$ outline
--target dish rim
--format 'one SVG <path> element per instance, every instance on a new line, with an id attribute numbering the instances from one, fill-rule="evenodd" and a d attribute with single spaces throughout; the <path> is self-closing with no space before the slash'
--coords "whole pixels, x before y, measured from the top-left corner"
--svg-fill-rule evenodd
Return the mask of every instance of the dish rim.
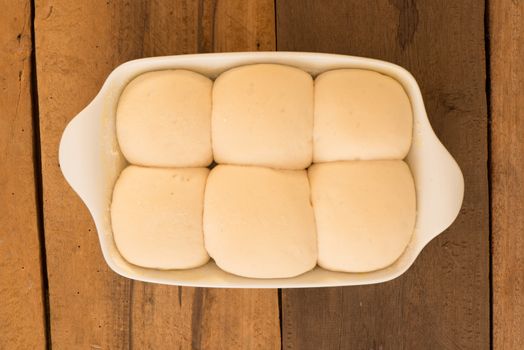
<path id="1" fill-rule="evenodd" d="M 64 130 L 59 147 L 59 162 L 64 177 L 86 206 L 94 220 L 104 258 L 111 269 L 122 276 L 142 281 L 172 285 L 202 287 L 255 288 L 292 288 L 360 285 L 384 282 L 398 277 L 409 269 L 425 246 L 448 227 L 456 218 L 461 208 L 464 192 L 464 180 L 458 164 L 436 136 L 429 122 L 420 90 L 414 77 L 405 69 L 395 64 L 375 59 L 334 54 L 299 52 L 240 52 L 181 55 L 144 58 L 127 62 L 115 68 L 109 75 L 98 93 L 88 105 L 70 121 Z M 417 223 L 412 240 L 401 257 L 392 265 L 383 269 L 366 273 L 347 273 L 327 271 L 317 267 L 313 270 L 297 277 L 281 279 L 255 279 L 236 276 L 224 272 L 218 273 L 216 265 L 212 262 L 200 268 L 181 271 L 145 269 L 126 262 L 119 253 L 113 239 L 109 219 L 110 191 L 124 163 L 114 136 L 114 114 L 115 104 L 123 88 L 132 79 L 143 72 L 166 69 L 182 68 L 194 70 L 215 79 L 220 72 L 236 66 L 254 63 L 269 63 L 286 64 L 304 69 L 314 76 L 320 72 L 340 68 L 353 68 L 370 69 L 390 76 L 399 81 L 409 96 L 413 111 L 413 144 L 406 160 L 414 176 L 417 194 Z M 433 203 L 428 204 L 428 195 Z"/>

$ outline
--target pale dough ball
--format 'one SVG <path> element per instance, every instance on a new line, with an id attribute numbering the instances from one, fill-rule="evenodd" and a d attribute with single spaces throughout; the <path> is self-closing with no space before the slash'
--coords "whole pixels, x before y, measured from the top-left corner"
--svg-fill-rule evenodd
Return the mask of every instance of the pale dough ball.
<path id="1" fill-rule="evenodd" d="M 196 167 L 209 165 L 212 160 L 211 135 L 211 101 L 212 81 L 206 77 L 197 73 L 185 70 L 165 70 L 145 73 L 132 80 L 125 88 L 119 100 L 116 117 L 116 126 L 118 141 L 122 152 L 127 160 L 133 164 L 146 166 L 169 167 Z"/>
<path id="2" fill-rule="evenodd" d="M 205 185 L 209 169 L 204 168 L 165 169 L 129 166 L 122 172 L 115 185 L 111 207 L 111 216 L 114 239 L 120 253 L 129 262 L 142 267 L 165 269 L 182 269 L 193 268 L 204 264 L 210 259 L 204 247 L 202 224 L 203 206 Z"/>
<path id="3" fill-rule="evenodd" d="M 314 214 L 309 199 L 309 186 L 306 170 L 276 170 L 267 168 L 218 165 L 210 173 L 206 187 L 204 211 L 204 232 L 206 249 L 219 267 L 230 273 L 250 278 L 279 278 L 292 277 L 313 269 L 316 264 L 317 254 Z"/>
<path id="4" fill-rule="evenodd" d="M 400 83 L 391 77 L 370 70 L 348 69 L 341 69 L 326 72 L 319 75 L 315 81 L 314 142 L 314 162 L 345 160 L 399 159 L 405 158 L 411 146 L 413 117 L 409 98 Z"/>
<path id="5" fill-rule="evenodd" d="M 217 163 L 265 166 L 284 169 L 306 169 L 312 162 L 313 107 L 313 80 L 309 74 L 297 68 L 273 64 L 256 64 L 232 69 L 222 74 L 216 79 L 213 90 L 212 136 L 214 157 Z"/>
<path id="6" fill-rule="evenodd" d="M 416 202 L 414 182 L 408 166 L 402 161 L 384 161 L 354 161 L 314 164 L 308 171 L 311 187 L 312 200 L 315 213 L 318 238 L 318 265 L 329 270 L 349 272 L 367 272 L 383 268 L 391 264 L 400 257 L 410 240 L 414 230 L 416 215 Z"/>

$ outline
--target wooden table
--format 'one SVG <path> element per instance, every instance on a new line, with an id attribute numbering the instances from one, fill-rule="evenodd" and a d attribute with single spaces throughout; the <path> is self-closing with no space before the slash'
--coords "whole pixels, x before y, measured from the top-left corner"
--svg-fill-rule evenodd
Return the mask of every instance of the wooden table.
<path id="1" fill-rule="evenodd" d="M 524 342 L 524 104 L 524 2 L 505 0 L 379 1 L 219 0 L 140 1 L 2 0 L 0 19 L 0 285 L 0 349 L 129 349 L 468 349 L 522 349 Z M 459 163 L 465 177 L 466 189 L 463 208 L 455 223 L 426 247 L 412 268 L 405 275 L 385 284 L 359 287 L 285 290 L 239 290 L 187 288 L 154 285 L 125 279 L 110 271 L 102 257 L 94 225 L 86 209 L 62 177 L 57 158 L 58 143 L 66 123 L 94 97 L 109 72 L 122 62 L 141 57 L 203 52 L 243 51 L 278 50 L 331 52 L 384 59 L 408 68 L 419 82 L 434 130 Z"/>

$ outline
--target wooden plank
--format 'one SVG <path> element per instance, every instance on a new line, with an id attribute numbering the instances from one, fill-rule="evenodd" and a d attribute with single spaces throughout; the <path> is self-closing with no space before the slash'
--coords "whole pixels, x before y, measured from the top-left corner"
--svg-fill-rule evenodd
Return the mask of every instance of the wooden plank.
<path id="1" fill-rule="evenodd" d="M 42 276 L 38 227 L 33 142 L 31 87 L 32 70 L 31 65 L 32 42 L 31 37 L 31 7 L 29 1 L 2 1 L 0 17 L 0 109 L 0 198 L 0 349 L 44 349 L 46 344 L 45 331 L 45 321 L 42 288 Z"/>
<path id="2" fill-rule="evenodd" d="M 142 24 L 141 5 L 137 2 L 128 3 L 99 1 L 71 2 L 66 0 L 48 1 L 36 1 L 35 28 L 37 75 L 40 118 L 44 211 L 44 220 L 49 286 L 51 339 L 53 348 L 68 349 L 127 348 L 129 344 L 129 297 L 131 290 L 130 281 L 119 277 L 109 270 L 101 254 L 95 227 L 87 210 L 63 178 L 58 163 L 58 148 L 60 137 L 67 123 L 94 97 L 108 73 L 120 62 L 137 57 L 139 53 L 134 46 L 142 41 L 140 32 L 132 30 Z M 128 33 L 125 40 L 121 40 L 122 33 Z"/>
<path id="3" fill-rule="evenodd" d="M 493 344 L 495 349 L 516 349 L 521 347 L 524 342 L 524 216 L 524 139 L 524 120 L 522 112 L 524 108 L 524 3 L 513 1 L 489 1 L 490 66 L 491 70 L 491 161 L 492 235 L 493 317 Z"/>
<path id="4" fill-rule="evenodd" d="M 210 349 L 280 349 L 280 334 L 276 291 L 240 289 L 179 288 L 166 286 L 154 286 L 150 284 L 134 282 L 133 311 L 131 336 L 133 347 L 139 349 L 171 348 Z"/>
<path id="5" fill-rule="evenodd" d="M 219 52 L 242 51 L 274 51 L 276 48 L 274 1 L 262 0 L 252 0 L 248 1 L 236 0 L 230 0 L 217 2 L 214 24 L 215 31 L 214 38 L 214 51 Z"/>
<path id="6" fill-rule="evenodd" d="M 41 118 L 45 211 L 45 223 L 49 272 L 52 342 L 58 348 L 216 348 L 216 344 L 225 344 L 223 348 L 246 348 L 250 345 L 263 344 L 265 349 L 280 346 L 277 294 L 275 290 L 257 291 L 209 290 L 160 286 L 130 281 L 111 273 L 103 260 L 93 224 L 88 213 L 61 176 L 57 161 L 58 142 L 66 123 L 92 99 L 110 70 L 124 61 L 145 56 L 205 52 L 210 52 L 222 47 L 233 49 L 234 45 L 223 32 L 232 28 L 245 34 L 236 33 L 243 41 L 236 48 L 240 50 L 257 48 L 271 50 L 275 45 L 274 32 L 264 27 L 269 23 L 274 29 L 272 1 L 235 2 L 153 1 L 93 1 L 77 3 L 63 0 L 37 0 L 36 36 L 39 97 Z M 247 9 L 253 15 L 243 16 L 241 9 Z M 255 14 L 256 7 L 267 11 Z M 233 28 L 228 22 L 241 23 Z M 257 317 L 248 317 L 257 311 Z"/>
<path id="7" fill-rule="evenodd" d="M 152 311 L 148 316 L 143 312 L 133 312 L 131 337 L 133 343 L 138 348 L 154 348 L 160 346 L 173 348 L 181 343 L 180 336 L 193 349 L 227 349 L 280 348 L 280 336 L 277 291 L 273 291 L 175 288 L 134 282 L 133 295 L 133 310 L 141 310 L 140 306 L 148 303 Z M 144 44 L 147 54 L 154 55 L 198 52 L 275 50 L 274 15 L 273 1 L 240 1 L 205 2 L 203 6 L 193 2 L 183 13 L 193 20 L 183 19 L 179 21 L 162 20 L 162 14 L 176 12 L 179 5 L 166 2 L 153 3 L 149 10 L 150 16 L 157 16 L 150 20 L 155 25 L 154 32 L 164 35 L 148 35 Z M 180 40 L 190 44 L 173 45 L 171 38 L 180 32 L 187 33 Z M 166 331 L 158 331 L 158 324 L 165 324 L 166 319 L 171 320 L 172 327 Z M 178 315 L 172 315 L 175 309 Z M 181 28 L 181 23 L 188 27 Z"/>
<path id="8" fill-rule="evenodd" d="M 483 349 L 489 348 L 489 224 L 487 168 L 487 117 L 485 89 L 484 3 L 476 1 L 345 1 L 311 1 L 277 1 L 277 41 L 279 50 L 321 51 L 366 56 L 392 61 L 409 69 L 419 82 L 432 124 L 437 134 L 459 163 L 465 177 L 466 189 L 463 207 L 456 223 L 426 247 L 410 270 L 398 279 L 385 284 L 348 288 L 297 290 L 283 290 L 283 342 L 285 348 L 312 349 L 322 348 L 377 349 Z"/>

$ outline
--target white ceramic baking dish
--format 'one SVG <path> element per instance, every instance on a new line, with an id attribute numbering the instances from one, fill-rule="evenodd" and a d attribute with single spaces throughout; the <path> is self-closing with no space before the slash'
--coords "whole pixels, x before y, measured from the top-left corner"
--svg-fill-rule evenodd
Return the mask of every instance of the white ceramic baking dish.
<path id="1" fill-rule="evenodd" d="M 331 54 L 288 52 L 247 52 L 187 55 L 147 58 L 128 62 L 118 67 L 110 74 L 98 94 L 87 107 L 71 120 L 64 132 L 60 143 L 59 160 L 64 177 L 85 203 L 95 222 L 104 258 L 109 266 L 119 274 L 132 279 L 157 283 L 186 286 L 249 288 L 283 288 L 361 285 L 388 281 L 404 273 L 413 263 L 425 245 L 450 225 L 459 213 L 463 198 L 464 186 L 462 174 L 456 162 L 437 138 L 428 120 L 420 90 L 413 76 L 403 68 L 387 62 L 372 59 Z M 192 70 L 214 78 L 222 72 L 233 67 L 252 63 L 275 63 L 295 66 L 315 75 L 328 70 L 339 68 L 360 68 L 374 70 L 393 77 L 401 83 L 410 97 L 414 116 L 413 144 L 406 160 L 413 172 L 417 194 L 417 217 L 414 235 L 403 255 L 391 266 L 377 271 L 366 273 L 347 273 L 333 272 L 318 268 L 297 277 L 284 279 L 252 279 L 235 276 L 222 271 L 212 261 L 203 267 L 187 270 L 157 270 L 138 267 L 127 262 L 120 254 L 113 239 L 109 210 L 114 182 L 126 164 L 117 144 L 115 129 L 115 112 L 119 95 L 127 83 L 136 76 L 147 71 L 181 68 Z"/>

